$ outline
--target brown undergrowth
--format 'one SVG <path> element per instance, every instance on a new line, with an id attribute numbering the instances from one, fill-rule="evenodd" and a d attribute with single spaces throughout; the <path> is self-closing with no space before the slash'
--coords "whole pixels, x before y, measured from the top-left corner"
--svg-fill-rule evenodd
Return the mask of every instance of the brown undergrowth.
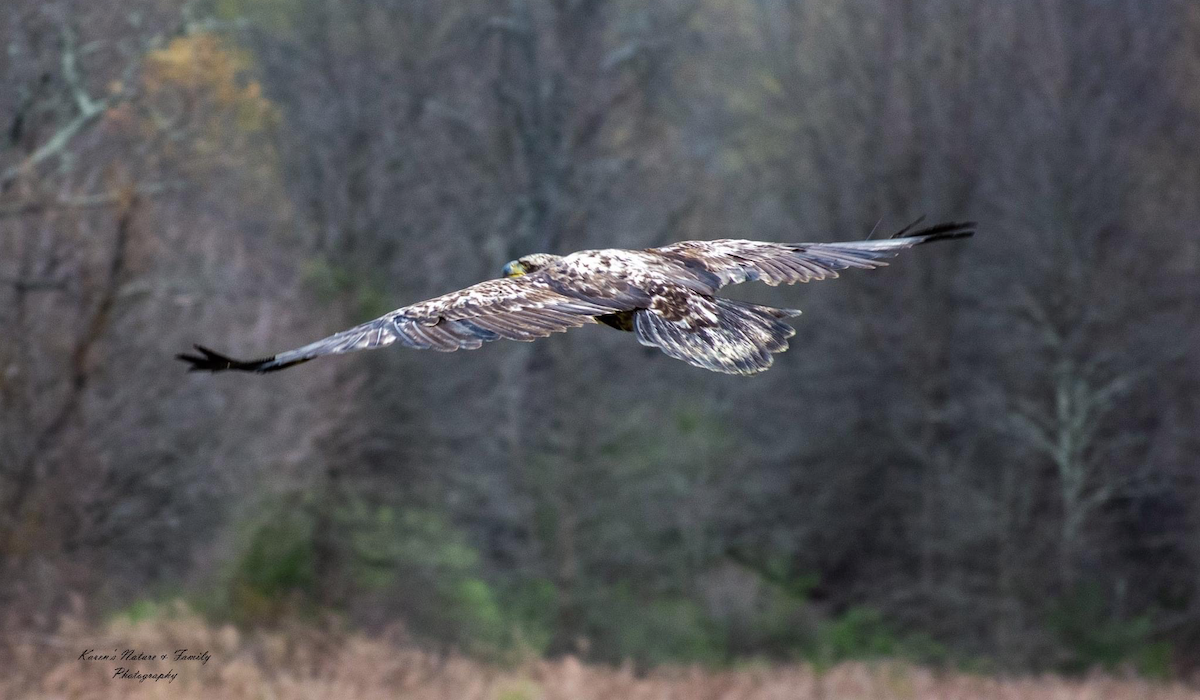
<path id="1" fill-rule="evenodd" d="M 128 698 L 241 699 L 304 700 L 346 698 L 357 700 L 728 700 L 884 699 L 1111 700 L 1200 698 L 1200 692 L 1182 685 L 1097 675 L 1076 679 L 1053 676 L 1002 678 L 930 670 L 896 663 L 843 663 L 821 672 L 805 664 L 766 666 L 737 670 L 708 670 L 697 667 L 671 667 L 637 675 L 632 669 L 589 665 L 570 657 L 553 661 L 534 659 L 503 666 L 450 655 L 436 655 L 384 639 L 308 626 L 268 632 L 243 633 L 231 626 L 214 626 L 181 607 L 173 614 L 140 621 L 118 620 L 98 628 L 68 620 L 54 636 L 15 635 L 7 641 L 5 671 L 0 680 L 1 698 L 114 700 Z M 151 680 L 112 677 L 117 667 L 141 674 L 175 673 L 173 679 Z M 167 655 L 166 660 L 119 660 L 126 649 L 141 655 Z M 175 651 L 185 649 L 186 659 L 175 660 Z M 118 660 L 95 658 L 114 654 Z M 79 658 L 88 649 L 92 659 Z"/>

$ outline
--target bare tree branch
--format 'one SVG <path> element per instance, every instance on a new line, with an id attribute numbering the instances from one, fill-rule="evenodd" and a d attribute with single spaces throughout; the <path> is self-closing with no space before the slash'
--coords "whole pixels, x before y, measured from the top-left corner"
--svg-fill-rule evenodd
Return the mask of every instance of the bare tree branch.
<path id="1" fill-rule="evenodd" d="M 86 195 L 62 196 L 48 200 L 30 200 L 13 204 L 0 206 L 0 218 L 35 214 L 58 209 L 70 210 L 99 208 L 122 203 L 129 194 L 124 189 L 109 192 Z M 185 187 L 183 182 L 151 183 L 132 186 L 133 193 L 142 200 L 181 190 Z"/>

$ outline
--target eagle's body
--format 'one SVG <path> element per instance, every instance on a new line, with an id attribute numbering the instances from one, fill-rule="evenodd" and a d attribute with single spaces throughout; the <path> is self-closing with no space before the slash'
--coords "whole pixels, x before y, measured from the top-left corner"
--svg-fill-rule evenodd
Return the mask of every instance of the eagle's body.
<path id="1" fill-rule="evenodd" d="M 718 288 L 754 279 L 773 285 L 836 277 L 840 268 L 877 268 L 900 250 L 930 241 L 971 236 L 973 224 L 951 223 L 908 234 L 908 228 L 889 239 L 834 243 L 787 244 L 741 240 L 688 241 L 646 250 L 609 249 L 580 251 L 566 256 L 533 254 L 507 264 L 504 278 L 490 280 L 410 306 L 303 347 L 260 360 L 238 361 L 198 346 L 199 355 L 179 355 L 195 370 L 272 372 L 324 355 L 385 346 L 397 342 L 408 347 L 446 351 L 478 348 L 485 342 L 501 338 L 528 341 L 593 322 L 636 333 L 640 343 L 658 348 L 670 356 L 706 369 L 733 374 L 752 374 L 766 370 L 772 363 L 772 354 L 784 351 L 795 330 L 781 321 L 801 313 L 797 310 L 772 308 L 716 297 Z"/>

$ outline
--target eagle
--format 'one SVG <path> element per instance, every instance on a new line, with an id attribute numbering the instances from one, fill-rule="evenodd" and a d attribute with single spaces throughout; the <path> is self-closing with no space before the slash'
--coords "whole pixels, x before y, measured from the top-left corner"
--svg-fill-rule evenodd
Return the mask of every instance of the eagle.
<path id="1" fill-rule="evenodd" d="M 782 321 L 800 314 L 800 310 L 770 307 L 719 297 L 717 291 L 727 285 L 757 280 L 772 286 L 836 278 L 840 269 L 881 267 L 900 250 L 935 241 L 969 237 L 974 234 L 975 222 L 948 222 L 914 231 L 920 219 L 888 238 L 826 243 L 783 243 L 733 239 L 683 241 L 657 248 L 584 250 L 563 256 L 541 253 L 526 255 L 504 265 L 503 276 L 405 307 L 297 349 L 256 360 L 237 360 L 196 344 L 194 354 L 178 354 L 191 371 L 241 371 L 263 373 L 281 370 L 324 356 L 393 345 L 447 352 L 481 347 L 483 343 L 500 339 L 530 341 L 593 322 L 635 334 L 639 342 L 697 367 L 721 373 L 748 375 L 768 370 L 775 354 L 785 351 L 796 330 Z"/>

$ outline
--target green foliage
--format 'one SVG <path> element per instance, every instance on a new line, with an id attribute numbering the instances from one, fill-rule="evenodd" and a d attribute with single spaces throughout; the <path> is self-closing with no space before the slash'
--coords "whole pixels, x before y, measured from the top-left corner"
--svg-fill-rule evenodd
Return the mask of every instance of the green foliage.
<path id="1" fill-rule="evenodd" d="M 811 576 L 791 574 L 789 565 L 782 561 L 773 561 L 758 570 L 743 566 L 721 568 L 726 573 L 736 571 L 741 580 L 738 593 L 727 592 L 718 600 L 709 600 L 706 606 L 714 624 L 719 631 L 722 647 L 729 658 L 743 654 L 763 653 L 778 657 L 802 648 L 812 640 L 812 614 L 809 608 L 808 593 L 816 578 Z"/>
<path id="2" fill-rule="evenodd" d="M 513 621 L 512 629 L 514 645 L 521 650 L 536 654 L 542 654 L 547 650 L 553 637 L 555 621 L 556 590 L 552 582 L 538 578 L 523 578 L 511 583 L 502 590 L 501 598 L 504 602 L 504 607 Z"/>
<path id="3" fill-rule="evenodd" d="M 791 559 L 788 555 L 781 553 L 769 558 L 760 574 L 766 581 L 786 595 L 800 601 L 807 600 L 812 590 L 818 586 L 820 582 L 819 574 L 808 572 L 794 572 Z"/>
<path id="4" fill-rule="evenodd" d="M 820 631 L 817 643 L 818 648 L 833 661 L 862 658 L 881 657 L 895 655 L 900 645 L 899 640 L 878 611 L 870 608 L 860 607 L 850 609 L 842 616 L 824 625 Z"/>
<path id="5" fill-rule="evenodd" d="M 359 582 L 369 588 L 385 587 L 394 581 L 394 568 L 398 566 L 420 571 L 435 576 L 457 579 L 478 566 L 478 555 L 446 519 L 433 511 L 413 509 L 399 510 L 391 506 L 374 507 L 358 502 L 341 509 L 338 520 L 350 530 L 350 545 L 356 559 Z"/>
<path id="6" fill-rule="evenodd" d="M 516 652 L 545 653 L 557 630 L 558 592 L 551 581 L 536 576 L 496 582 L 486 577 L 479 553 L 449 519 L 434 509 L 376 506 L 357 499 L 334 509 L 334 525 L 345 552 L 350 590 L 401 602 L 398 612 L 417 636 L 454 644 L 470 653 L 496 659 Z M 877 610 L 855 607 L 834 621 L 804 626 L 808 592 L 816 582 L 814 576 L 793 574 L 782 559 L 761 575 L 756 607 L 736 619 L 715 619 L 698 601 L 680 592 L 649 591 L 628 581 L 611 584 L 588 580 L 580 593 L 586 632 L 597 654 L 615 661 L 631 658 L 647 664 L 676 662 L 725 663 L 734 646 L 781 651 L 790 649 L 820 664 L 863 658 L 900 657 L 927 662 L 945 657 L 945 651 L 925 637 L 899 635 Z M 314 519 L 311 504 L 288 502 L 264 509 L 265 517 L 251 526 L 225 585 L 220 613 L 242 623 L 270 621 L 280 616 L 314 609 L 318 583 L 315 570 Z M 153 602 L 134 605 L 128 613 L 134 620 L 157 614 Z"/>
<path id="7" fill-rule="evenodd" d="M 500 689 L 497 693 L 496 700 L 537 700 L 541 695 L 539 687 L 530 681 L 526 680 L 512 682 L 512 683 Z"/>
<path id="8" fill-rule="evenodd" d="M 551 636 L 553 588 L 543 580 L 520 581 L 500 590 L 483 576 L 479 553 L 468 543 L 463 533 L 441 514 L 429 509 L 369 505 L 355 500 L 334 510 L 334 525 L 345 552 L 349 590 L 401 601 L 399 612 L 416 635 L 456 644 L 468 652 L 491 657 L 517 649 L 543 653 Z M 211 615 L 249 624 L 273 621 L 283 615 L 310 612 L 315 609 L 319 584 L 315 566 L 315 520 L 309 503 L 290 501 L 262 509 L 265 517 L 247 526 L 244 546 L 215 592 L 197 604 Z M 153 602 L 137 604 L 127 612 L 133 618 L 156 614 Z"/>
<path id="9" fill-rule="evenodd" d="M 903 634 L 898 632 L 879 611 L 868 607 L 853 607 L 839 617 L 819 626 L 814 640 L 807 653 L 810 659 L 823 665 L 850 660 L 888 658 L 901 658 L 918 662 L 930 663 L 942 661 L 948 656 L 948 650 L 925 634 Z"/>
<path id="10" fill-rule="evenodd" d="M 768 586 L 762 605 L 748 621 L 749 632 L 752 637 L 756 647 L 767 649 L 784 649 L 796 647 L 804 643 L 806 631 L 798 622 L 802 617 L 808 604 L 806 593 L 797 594 L 791 590 L 776 586 Z"/>
<path id="11" fill-rule="evenodd" d="M 1047 622 L 1067 653 L 1067 658 L 1059 666 L 1059 670 L 1079 673 L 1098 666 L 1111 671 L 1123 666 L 1131 666 L 1143 675 L 1164 678 L 1170 674 L 1173 650 L 1169 642 L 1153 640 L 1153 622 L 1149 613 L 1125 619 L 1112 614 L 1113 608 L 1099 585 L 1091 583 L 1077 586 L 1073 593 L 1063 597 L 1052 607 Z"/>
<path id="12" fill-rule="evenodd" d="M 717 663 L 725 657 L 724 644 L 718 629 L 697 603 L 682 597 L 668 596 L 647 600 L 639 600 L 627 587 L 619 587 L 609 593 L 609 597 L 589 610 L 590 624 L 598 638 L 605 644 L 614 660 L 633 658 L 645 663 L 688 662 Z"/>
<path id="13" fill-rule="evenodd" d="M 137 623 L 149 620 L 173 616 L 178 607 L 155 599 L 142 599 L 135 601 L 125 608 L 110 614 L 110 620 L 121 620 L 131 623 Z"/>
<path id="14" fill-rule="evenodd" d="M 219 592 L 211 601 L 200 601 L 201 608 L 241 623 L 250 623 L 274 620 L 284 613 L 297 612 L 295 605 L 312 599 L 316 582 L 313 543 L 313 521 L 307 510 L 290 503 L 278 503 L 265 508 L 263 512 L 270 515 L 248 527 L 247 540 Z"/>
<path id="15" fill-rule="evenodd" d="M 313 557 L 311 542 L 311 524 L 305 516 L 285 516 L 265 524 L 256 534 L 241 561 L 239 578 L 244 584 L 265 595 L 279 595 L 293 590 L 310 591 L 314 582 Z"/>
<path id="16" fill-rule="evenodd" d="M 388 506 L 374 507 L 357 501 L 339 511 L 338 522 L 349 532 L 352 579 L 363 590 L 388 591 L 403 589 L 417 633 L 437 638 L 463 642 L 479 652 L 504 646 L 506 633 L 504 619 L 492 587 L 479 576 L 479 556 L 455 527 L 439 513 L 425 509 L 399 509 Z"/>
<path id="17" fill-rule="evenodd" d="M 360 502 L 342 509 L 338 521 L 349 531 L 353 579 L 359 588 L 380 592 L 393 591 L 403 594 L 410 623 L 417 634 L 456 643 L 473 653 L 489 656 L 505 653 L 516 646 L 543 652 L 551 634 L 545 616 L 554 592 L 542 582 L 534 581 L 513 587 L 505 597 L 483 576 L 479 555 L 459 529 L 437 511 L 417 508 L 370 507 Z"/>
<path id="18" fill-rule="evenodd" d="M 493 588 L 481 578 L 466 577 L 448 586 L 446 592 L 447 612 L 452 621 L 458 624 L 467 634 L 469 639 L 475 640 L 491 648 L 499 648 L 505 646 L 509 640 L 506 620 L 499 605 Z"/>

